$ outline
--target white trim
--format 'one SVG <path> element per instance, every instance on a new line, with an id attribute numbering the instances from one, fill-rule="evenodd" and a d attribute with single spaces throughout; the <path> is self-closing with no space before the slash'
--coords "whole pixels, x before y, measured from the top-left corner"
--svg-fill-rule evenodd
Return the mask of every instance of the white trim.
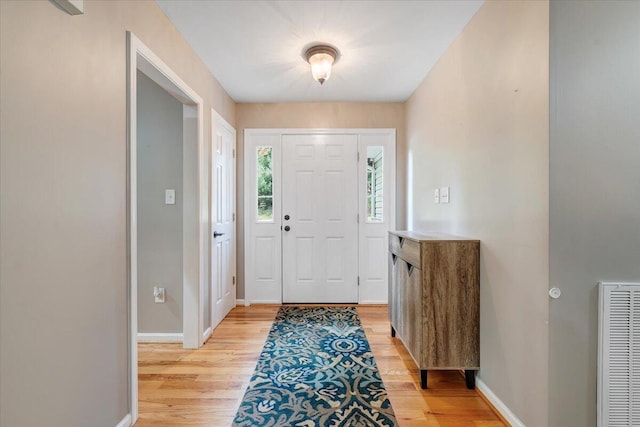
<path id="1" fill-rule="evenodd" d="M 487 399 L 507 422 L 509 422 L 512 427 L 526 427 L 524 423 L 517 417 L 497 395 L 478 377 L 476 377 L 476 387 Z"/>
<path id="2" fill-rule="evenodd" d="M 75 15 L 84 14 L 84 0 L 51 0 L 61 8 L 71 15 Z"/>
<path id="3" fill-rule="evenodd" d="M 183 343 L 183 333 L 137 333 L 137 343 Z"/>
<path id="4" fill-rule="evenodd" d="M 131 414 L 127 414 L 116 426 L 117 427 L 131 427 L 132 425 L 132 421 Z"/>
<path id="5" fill-rule="evenodd" d="M 270 134 L 275 135 L 279 134 L 294 135 L 323 134 L 376 134 L 393 132 L 395 135 L 396 129 L 394 128 L 249 128 L 245 129 L 245 134 Z"/>
<path id="6" fill-rule="evenodd" d="M 360 305 L 387 305 L 389 301 L 385 300 L 364 300 L 359 302 Z"/>
<path id="7" fill-rule="evenodd" d="M 274 305 L 278 305 L 282 304 L 282 300 L 254 300 L 250 301 L 245 299 L 245 306 L 249 306 L 252 304 L 257 304 Z"/>
<path id="8" fill-rule="evenodd" d="M 212 334 L 212 329 L 213 328 L 209 327 L 204 331 L 203 336 L 203 342 L 205 342 L 209 339 Z"/>
<path id="9" fill-rule="evenodd" d="M 245 300 L 243 299 L 236 299 L 236 306 L 244 306 L 245 304 Z"/>
<path id="10" fill-rule="evenodd" d="M 204 290 L 208 277 L 207 233 L 208 207 L 208 165 L 204 140 L 203 99 L 195 92 L 156 55 L 132 33 L 128 31 L 127 36 L 127 178 L 127 213 L 128 255 L 127 259 L 129 291 L 129 332 L 130 418 L 132 424 L 136 422 L 138 417 L 137 297 L 137 175 L 136 145 L 137 141 L 137 71 L 140 70 L 184 104 L 197 108 L 197 155 L 198 173 L 196 194 L 198 217 L 193 219 L 198 231 L 198 245 L 194 268 L 189 270 L 189 280 L 183 280 L 183 343 L 185 348 L 198 348 L 202 343 L 204 316 Z"/>

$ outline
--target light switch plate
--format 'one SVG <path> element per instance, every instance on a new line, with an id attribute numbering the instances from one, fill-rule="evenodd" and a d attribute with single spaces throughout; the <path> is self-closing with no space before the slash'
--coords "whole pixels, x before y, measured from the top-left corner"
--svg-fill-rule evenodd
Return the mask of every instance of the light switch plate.
<path id="1" fill-rule="evenodd" d="M 450 199 L 449 194 L 449 187 L 441 187 L 440 190 L 440 203 L 446 204 L 449 203 Z"/>
<path id="2" fill-rule="evenodd" d="M 439 204 L 440 202 L 440 189 L 436 188 L 434 192 L 434 202 L 435 204 Z"/>
<path id="3" fill-rule="evenodd" d="M 176 203 L 176 198 L 175 189 L 166 189 L 165 192 L 165 204 L 170 205 L 175 205 Z"/>
<path id="4" fill-rule="evenodd" d="M 154 287 L 154 299 L 155 303 L 165 303 L 166 299 L 166 292 L 165 288 L 161 287 Z"/>

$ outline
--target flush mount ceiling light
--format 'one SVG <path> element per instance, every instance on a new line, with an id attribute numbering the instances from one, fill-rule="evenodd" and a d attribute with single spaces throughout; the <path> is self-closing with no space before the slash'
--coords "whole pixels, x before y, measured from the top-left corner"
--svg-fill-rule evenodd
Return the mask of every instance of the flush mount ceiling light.
<path id="1" fill-rule="evenodd" d="M 322 85 L 331 75 L 332 66 L 337 60 L 339 56 L 338 50 L 332 46 L 319 44 L 321 45 L 315 45 L 307 49 L 304 55 L 305 59 L 311 65 L 312 77 Z"/>

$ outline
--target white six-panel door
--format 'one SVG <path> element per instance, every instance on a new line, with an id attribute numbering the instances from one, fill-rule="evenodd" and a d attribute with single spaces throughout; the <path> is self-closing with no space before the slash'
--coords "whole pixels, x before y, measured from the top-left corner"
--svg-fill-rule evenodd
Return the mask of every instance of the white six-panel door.
<path id="1" fill-rule="evenodd" d="M 212 329 L 216 327 L 235 305 L 236 293 L 235 272 L 236 268 L 235 227 L 235 151 L 236 142 L 235 130 L 217 114 L 213 112 L 212 119 L 212 140 L 211 153 L 212 157 L 211 190 L 211 226 L 212 230 L 211 251 L 211 284 Z"/>
<path id="2" fill-rule="evenodd" d="M 388 297 L 388 230 L 395 230 L 395 129 L 246 129 L 244 136 L 244 216 L 245 304 L 293 302 L 336 302 L 385 304 Z"/>
<path id="3" fill-rule="evenodd" d="M 328 302 L 335 303 L 354 303 L 358 301 L 358 225 L 357 135 L 282 135 L 282 246 L 283 302 L 310 303 Z"/>

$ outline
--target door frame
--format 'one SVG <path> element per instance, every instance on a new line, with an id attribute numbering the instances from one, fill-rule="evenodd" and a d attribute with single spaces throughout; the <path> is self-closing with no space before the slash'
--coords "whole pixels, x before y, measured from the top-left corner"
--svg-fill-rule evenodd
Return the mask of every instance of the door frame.
<path id="1" fill-rule="evenodd" d="M 182 103 L 185 116 L 196 112 L 196 135 L 182 142 L 196 145 L 190 148 L 196 152 L 197 171 L 196 186 L 194 194 L 196 211 L 189 220 L 189 230 L 183 232 L 184 255 L 183 262 L 185 266 L 183 278 L 183 347 L 188 348 L 199 348 L 203 343 L 204 303 L 203 293 L 208 279 L 208 262 L 207 258 L 208 230 L 206 221 L 208 205 L 208 193 L 207 172 L 208 162 L 205 149 L 203 114 L 203 99 L 193 90 L 165 63 L 138 38 L 131 32 L 127 30 L 127 212 L 127 276 L 129 291 L 128 299 L 129 311 L 129 341 L 128 345 L 129 367 L 129 411 L 133 425 L 138 418 L 138 354 L 137 350 L 138 318 L 137 295 L 138 291 L 137 274 L 137 83 L 137 70 L 141 71 Z"/>
<path id="2" fill-rule="evenodd" d="M 270 296 L 256 295 L 254 285 L 247 280 L 255 276 L 255 259 L 251 253 L 253 233 L 253 217 L 250 209 L 253 209 L 253 191 L 250 186 L 255 182 L 255 174 L 252 156 L 252 151 L 248 149 L 248 143 L 255 137 L 264 137 L 270 141 L 278 141 L 279 145 L 273 149 L 281 156 L 282 144 L 282 135 L 328 135 L 339 134 L 358 135 L 358 150 L 361 157 L 360 147 L 363 145 L 361 136 L 382 135 L 389 137 L 392 142 L 390 151 L 387 155 L 389 160 L 385 163 L 388 173 L 389 181 L 387 186 L 389 199 L 389 230 L 395 229 L 396 219 L 396 158 L 397 144 L 395 128 L 258 128 L 244 129 L 244 181 L 243 185 L 244 197 L 244 217 L 243 221 L 244 229 L 244 304 L 248 307 L 251 303 L 262 304 L 282 304 L 282 237 L 280 233 L 274 249 L 279 258 L 279 265 L 274 266 L 274 272 L 279 285 L 279 293 L 271 292 Z M 283 165 L 280 159 L 279 166 L 274 163 L 273 178 L 273 194 L 279 198 L 278 203 L 274 203 L 274 226 L 279 227 L 282 223 L 280 212 L 281 204 L 281 182 L 282 170 L 276 168 Z M 386 304 L 386 299 L 363 299 L 359 288 L 358 303 L 363 304 Z M 364 223 L 361 219 L 358 225 L 358 246 L 360 249 L 363 236 L 361 232 Z M 358 162 L 358 197 L 361 198 L 361 163 Z M 358 272 L 362 277 L 362 266 L 359 248 L 358 253 Z M 359 199 L 358 208 L 360 217 L 362 220 L 361 204 Z"/>

